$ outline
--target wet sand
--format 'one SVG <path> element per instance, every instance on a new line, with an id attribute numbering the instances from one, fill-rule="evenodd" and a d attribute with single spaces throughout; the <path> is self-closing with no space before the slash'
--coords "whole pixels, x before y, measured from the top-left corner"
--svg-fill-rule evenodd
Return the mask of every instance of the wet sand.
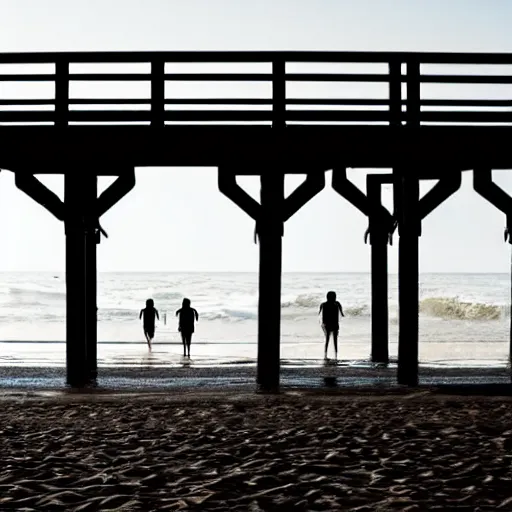
<path id="1" fill-rule="evenodd" d="M 197 366 L 193 360 L 191 364 L 185 363 L 180 367 L 161 367 L 143 366 L 121 367 L 102 367 L 98 369 L 98 387 L 111 390 L 167 390 L 174 393 L 190 388 L 194 390 L 206 388 L 228 389 L 232 391 L 254 391 L 256 386 L 256 365 Z M 283 389 L 298 388 L 359 388 L 364 385 L 372 388 L 397 387 L 396 364 L 386 368 L 375 368 L 367 364 L 346 366 L 342 364 L 338 366 L 333 365 L 310 367 L 298 367 L 282 366 L 280 378 Z M 503 385 L 510 382 L 510 371 L 505 368 L 438 368 L 420 367 L 420 383 L 424 386 L 437 386 L 445 384 L 474 384 L 493 383 L 497 385 Z M 0 389 L 37 389 L 60 390 L 66 387 L 66 369 L 59 367 L 14 367 L 2 366 L 0 370 Z"/>
<path id="2" fill-rule="evenodd" d="M 361 392 L 357 390 L 291 390 L 275 396 L 239 392 L 192 389 L 182 393 L 113 392 L 92 390 L 88 393 L 3 391 L 0 418 L 2 465 L 0 469 L 0 510 L 56 510 L 77 511 L 110 510 L 233 510 L 248 511 L 271 510 L 408 510 L 512 510 L 512 399 L 505 397 L 450 396 L 433 390 L 396 388 Z"/>

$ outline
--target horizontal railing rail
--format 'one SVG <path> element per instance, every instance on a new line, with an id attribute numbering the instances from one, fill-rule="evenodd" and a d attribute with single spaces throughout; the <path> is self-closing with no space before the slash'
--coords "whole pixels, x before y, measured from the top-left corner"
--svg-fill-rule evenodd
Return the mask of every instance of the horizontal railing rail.
<path id="1" fill-rule="evenodd" d="M 266 124 L 274 127 L 297 124 L 466 125 L 485 124 L 512 125 L 512 54 L 494 53 L 326 52 L 81 52 L 65 53 L 0 54 L 0 125 L 37 124 L 150 124 L 156 126 L 180 123 L 204 124 L 209 123 Z M 146 67 L 144 71 L 114 72 L 117 65 Z M 94 67 L 106 67 L 104 74 Z M 358 72 L 351 72 L 354 65 L 359 66 Z M 258 69 L 243 71 L 256 65 Z M 233 71 L 222 70 L 228 65 Z"/>

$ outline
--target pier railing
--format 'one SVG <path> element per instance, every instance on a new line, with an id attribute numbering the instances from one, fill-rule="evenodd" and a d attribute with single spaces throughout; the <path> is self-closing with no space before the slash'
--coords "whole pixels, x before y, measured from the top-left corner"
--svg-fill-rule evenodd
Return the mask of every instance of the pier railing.
<path id="1" fill-rule="evenodd" d="M 400 125 L 404 124 L 469 125 L 512 125 L 512 54 L 492 54 L 349 52 L 105 52 L 99 53 L 56 53 L 0 54 L 0 125 L 52 125 L 149 124 L 157 126 L 172 124 L 232 124 L 280 126 L 298 124 L 328 124 Z"/>

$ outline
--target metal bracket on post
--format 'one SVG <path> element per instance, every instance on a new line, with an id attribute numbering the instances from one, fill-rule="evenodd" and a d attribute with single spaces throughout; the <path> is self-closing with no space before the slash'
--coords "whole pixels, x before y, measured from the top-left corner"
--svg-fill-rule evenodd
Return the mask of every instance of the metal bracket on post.
<path id="1" fill-rule="evenodd" d="M 362 213 L 369 218 L 374 215 L 382 218 L 382 222 L 386 225 L 390 238 L 395 230 L 395 222 L 393 217 L 386 208 L 381 204 L 375 212 L 374 210 L 375 206 L 363 192 L 347 178 L 346 172 L 346 168 L 334 168 L 332 176 L 332 188 Z M 370 233 L 370 227 L 365 233 L 365 244 Z M 377 174 L 374 179 L 382 179 Z M 387 176 L 385 179 L 389 179 Z"/>
<path id="2" fill-rule="evenodd" d="M 397 227 L 397 223 L 394 217 L 382 203 L 381 196 L 381 188 L 384 183 L 393 184 L 393 178 L 391 174 L 369 174 L 367 177 L 367 188 L 368 216 L 369 224 L 364 236 L 364 240 L 365 244 L 369 242 L 371 246 L 374 242 L 379 243 L 383 233 L 386 233 L 387 240 L 387 244 L 393 245 L 393 235 Z M 372 238 L 372 230 L 375 231 Z"/>

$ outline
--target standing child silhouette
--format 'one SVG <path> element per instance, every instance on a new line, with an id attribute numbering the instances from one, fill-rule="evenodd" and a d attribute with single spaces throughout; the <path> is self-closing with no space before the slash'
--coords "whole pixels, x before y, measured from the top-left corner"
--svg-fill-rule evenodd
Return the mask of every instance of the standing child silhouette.
<path id="1" fill-rule="evenodd" d="M 190 359 L 190 348 L 192 336 L 194 329 L 194 322 L 198 320 L 198 313 L 195 309 L 191 307 L 191 301 L 187 298 L 183 298 L 182 307 L 176 311 L 176 314 L 179 318 L 178 330 L 181 334 L 183 344 L 184 356 L 185 358 L 188 350 L 188 356 Z"/>
<path id="2" fill-rule="evenodd" d="M 154 303 L 153 299 L 148 299 L 146 302 L 146 307 L 140 311 L 139 319 L 143 318 L 143 328 L 146 339 L 148 344 L 149 350 L 151 350 L 151 343 L 155 333 L 155 317 L 159 320 L 158 310 L 154 307 Z"/>
<path id="3" fill-rule="evenodd" d="M 330 336 L 332 332 L 335 354 L 335 359 L 337 359 L 337 355 L 338 349 L 337 344 L 339 329 L 339 313 L 343 318 L 344 316 L 341 304 L 336 299 L 336 293 L 333 291 L 329 291 L 326 296 L 327 300 L 320 305 L 319 314 L 322 313 L 322 326 L 325 336 L 325 353 L 324 358 L 327 359 L 327 354 Z"/>

